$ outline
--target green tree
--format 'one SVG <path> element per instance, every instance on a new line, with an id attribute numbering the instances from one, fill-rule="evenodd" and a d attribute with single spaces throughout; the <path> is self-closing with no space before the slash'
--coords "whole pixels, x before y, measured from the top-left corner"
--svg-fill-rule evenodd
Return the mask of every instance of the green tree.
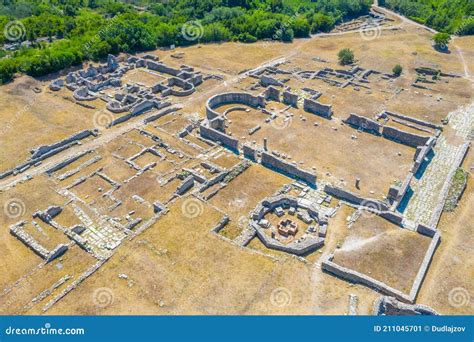
<path id="1" fill-rule="evenodd" d="M 397 64 L 397 66 L 396 64 L 392 70 L 393 74 L 398 77 L 399 76 L 400 76 L 403 70 L 402 66 L 399 64 Z"/>
<path id="2" fill-rule="evenodd" d="M 354 61 L 354 53 L 351 49 L 347 48 L 343 48 L 345 49 L 340 50 L 338 54 L 339 63 L 342 65 L 352 64 Z"/>
<path id="3" fill-rule="evenodd" d="M 432 39 L 435 45 L 435 47 L 440 49 L 444 50 L 448 49 L 448 45 L 450 40 L 451 39 L 449 34 L 447 33 L 441 33 L 441 32 L 435 34 Z"/>
<path id="4" fill-rule="evenodd" d="M 312 18 L 311 23 L 312 21 L 311 31 L 312 33 L 323 32 L 327 32 L 331 31 L 335 24 L 335 18 L 329 16 L 322 13 L 316 13 Z"/>

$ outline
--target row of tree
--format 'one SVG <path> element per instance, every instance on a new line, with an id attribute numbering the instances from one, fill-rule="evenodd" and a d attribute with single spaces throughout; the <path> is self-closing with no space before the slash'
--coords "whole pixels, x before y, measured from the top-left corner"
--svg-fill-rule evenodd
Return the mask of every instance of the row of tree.
<path id="1" fill-rule="evenodd" d="M 379 4 L 396 11 L 412 19 L 435 29 L 441 32 L 459 35 L 470 35 L 474 34 L 474 1 L 470 0 L 379 0 Z"/>
<path id="2" fill-rule="evenodd" d="M 44 75 L 82 62 L 87 59 L 98 60 L 110 53 L 146 51 L 161 47 L 180 46 L 198 43 L 229 41 L 233 40 L 249 43 L 262 39 L 290 41 L 294 38 L 307 37 L 312 33 L 330 31 L 339 21 L 369 13 L 370 0 L 187 0 L 169 0 L 158 3 L 151 0 L 136 0 L 131 4 L 110 0 L 4 0 L 0 5 L 0 43 L 10 43 L 13 39 L 15 43 L 30 42 L 25 46 L 0 58 L 0 82 L 9 82 L 16 72 L 24 72 L 33 76 Z"/>

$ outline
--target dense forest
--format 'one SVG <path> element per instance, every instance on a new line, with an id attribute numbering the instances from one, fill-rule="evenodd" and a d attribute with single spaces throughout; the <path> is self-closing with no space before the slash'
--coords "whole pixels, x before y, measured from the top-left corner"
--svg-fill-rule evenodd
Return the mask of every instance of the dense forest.
<path id="1" fill-rule="evenodd" d="M 146 51 L 161 47 L 179 46 L 218 41 L 239 41 L 251 43 L 259 39 L 268 39 L 290 41 L 297 37 L 306 37 L 312 32 L 329 31 L 337 22 L 368 13 L 370 6 L 370 0 L 192 0 L 138 1 L 127 3 L 109 0 L 4 0 L 0 5 L 0 44 L 23 43 L 21 49 L 7 49 L 0 52 L 0 83 L 11 80 L 15 72 L 24 72 L 33 76 L 44 75 L 82 62 L 87 59 L 97 60 L 110 53 Z"/>
<path id="2" fill-rule="evenodd" d="M 17 72 L 24 72 L 32 76 L 41 76 L 80 63 L 85 60 L 98 60 L 110 53 L 146 51 L 160 47 L 181 46 L 199 43 L 223 41 L 238 41 L 249 43 L 264 39 L 291 41 L 295 38 L 306 37 L 313 33 L 330 31 L 337 23 L 368 13 L 372 0 L 154 0 L 117 1 L 111 0 L 0 0 L 0 48 L 0 83 L 9 82 Z M 465 5 L 459 7 L 451 6 L 446 9 L 450 32 L 455 31 L 463 17 L 460 13 L 472 13 L 472 5 L 467 5 L 469 0 L 451 0 Z M 386 0 L 385 5 L 402 12 L 408 9 L 408 0 Z M 434 26 L 441 25 L 442 19 L 426 18 L 416 11 L 410 16 Z M 445 7 L 430 5 L 430 11 L 420 10 L 425 15 L 442 11 Z M 420 0 L 415 3 L 443 3 L 448 1 L 439 0 L 430 2 Z"/>
<path id="3" fill-rule="evenodd" d="M 379 4 L 402 14 L 413 20 L 426 25 L 442 32 L 459 35 L 470 35 L 474 34 L 474 0 L 379 0 Z"/>

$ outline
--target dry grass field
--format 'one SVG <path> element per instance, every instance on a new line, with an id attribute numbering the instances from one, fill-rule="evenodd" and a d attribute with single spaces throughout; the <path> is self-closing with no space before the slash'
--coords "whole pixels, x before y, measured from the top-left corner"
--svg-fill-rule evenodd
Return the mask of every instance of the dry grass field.
<path id="1" fill-rule="evenodd" d="M 372 314 L 373 303 L 382 294 L 322 271 L 321 264 L 328 255 L 335 253 L 334 262 L 372 277 L 406 293 L 410 290 L 431 239 L 372 215 L 363 215 L 349 226 L 357 206 L 324 194 L 324 184 L 331 183 L 362 197 L 385 201 L 390 186 L 403 181 L 414 163 L 415 148 L 356 129 L 342 122 L 353 112 L 372 119 L 384 109 L 440 125 L 451 111 L 473 102 L 474 37 L 454 38 L 447 54 L 431 48 L 431 33 L 420 27 L 398 19 L 369 39 L 359 32 L 332 32 L 287 44 L 267 42 L 210 44 L 150 52 L 170 67 L 188 65 L 205 77 L 191 96 L 170 96 L 166 98 L 176 110 L 151 121 L 159 111 L 154 109 L 110 128 L 98 123 L 97 116 L 108 113 L 109 119 L 123 115 L 106 112 L 106 102 L 99 99 L 81 105 L 67 88 L 56 92 L 49 89 L 49 80 L 19 76 L 14 82 L 0 87 L 0 116 L 4 122 L 0 132 L 0 174 L 26 161 L 35 147 L 52 144 L 85 129 L 98 129 L 98 137 L 92 136 L 30 167 L 26 171 L 0 179 L 0 249 L 3 253 L 0 262 L 0 314 L 218 314 L 348 314 L 349 294 L 358 296 L 358 314 Z M 233 152 L 200 136 L 199 127 L 206 118 L 205 102 L 212 96 L 224 92 L 247 92 L 257 96 L 266 90 L 248 71 L 276 62 L 282 74 L 271 74 L 300 96 L 297 109 L 278 102 L 266 101 L 266 109 L 279 117 L 272 122 L 262 110 L 235 103 L 216 108 L 219 113 L 236 106 L 246 108 L 226 114 L 226 134 L 261 149 L 266 137 L 270 151 L 277 151 L 302 168 L 317 173 L 317 182 L 310 189 L 322 197 L 312 204 L 323 212 L 330 212 L 324 246 L 302 257 L 267 248 L 256 236 L 244 245 L 238 243 L 248 227 L 249 215 L 263 199 L 292 184 L 290 195 L 299 199 L 309 193 L 309 187 Z M 473 248 L 474 155 L 471 148 L 461 167 L 472 172 L 456 211 L 443 213 L 437 228 L 442 237 L 415 302 L 428 305 L 444 314 L 470 314 L 474 313 Z M 348 47 L 354 51 L 357 66 L 378 71 L 367 78 L 366 88 L 352 85 L 342 88 L 319 79 L 305 79 L 297 75 L 302 71 L 314 72 L 326 68 L 350 70 L 352 66 L 341 67 L 337 62 L 338 50 Z M 59 244 L 68 244 L 68 251 L 48 263 L 10 233 L 10 227 L 23 220 L 27 221 L 23 230 L 50 252 Z M 319 102 L 332 105 L 333 115 L 331 120 L 304 111 L 301 98 L 309 95 L 305 87 L 322 93 Z M 122 81 L 150 87 L 170 76 L 140 68 L 127 72 Z M 474 113 L 468 111 L 462 128 L 444 125 L 440 136 L 457 149 L 468 139 L 462 135 Z M 420 66 L 454 74 L 423 84 L 427 89 L 413 87 Z M 64 210 L 48 224 L 33 213 L 58 205 Z M 391 121 L 387 124 L 417 134 L 419 129 Z M 404 67 L 400 78 L 388 77 L 396 63 Z M 85 228 L 73 242 L 71 229 Z M 212 231 L 227 217 L 230 221 L 218 232 Z M 86 271 L 99 262 L 104 264 L 90 275 Z M 280 219 L 274 214 L 268 215 L 275 226 Z M 110 88 L 103 94 L 114 94 L 118 89 Z M 299 239 L 306 227 L 301 220 Z M 73 289 L 63 297 L 59 296 L 65 289 Z M 422 134 L 433 135 L 434 128 Z"/>

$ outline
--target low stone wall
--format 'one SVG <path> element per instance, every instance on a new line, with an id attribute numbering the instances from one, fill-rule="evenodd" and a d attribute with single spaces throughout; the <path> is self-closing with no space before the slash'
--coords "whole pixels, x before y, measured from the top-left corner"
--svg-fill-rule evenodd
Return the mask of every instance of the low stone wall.
<path id="1" fill-rule="evenodd" d="M 146 67 L 151 70 L 157 71 L 163 73 L 169 74 L 173 76 L 177 76 L 181 71 L 182 70 L 172 68 L 167 66 L 162 63 L 157 62 L 150 60 L 146 60 Z"/>
<path id="2" fill-rule="evenodd" d="M 155 107 L 155 103 L 153 101 L 149 100 L 143 100 L 135 105 L 131 108 L 130 113 L 133 117 L 134 116 L 141 114 L 154 108 Z"/>
<path id="3" fill-rule="evenodd" d="M 96 133 L 90 130 L 84 130 L 80 132 L 79 132 L 68 138 L 62 140 L 56 143 L 49 145 L 43 145 L 36 148 L 31 151 L 32 155 L 31 159 L 36 159 L 49 152 L 72 142 L 84 139 L 92 135 L 96 135 Z"/>
<path id="4" fill-rule="evenodd" d="M 262 154 L 261 164 L 267 167 L 269 167 L 277 170 L 304 181 L 312 185 L 316 184 L 316 175 L 308 171 L 303 170 L 294 165 L 280 159 L 264 151 Z"/>
<path id="5" fill-rule="evenodd" d="M 330 119 L 332 115 L 332 106 L 323 104 L 317 101 L 306 98 L 304 100 L 304 110 L 307 112 L 311 113 Z"/>
<path id="6" fill-rule="evenodd" d="M 336 264 L 332 262 L 334 255 L 330 255 L 326 260 L 322 262 L 322 269 L 339 277 L 351 282 L 363 284 L 380 292 L 394 297 L 404 302 L 413 303 L 412 299 L 407 295 L 398 290 L 395 289 L 382 282 L 377 280 L 358 272 Z"/>
<path id="7" fill-rule="evenodd" d="M 283 86 L 283 83 L 276 79 L 270 76 L 266 75 L 262 75 L 261 77 L 260 75 L 260 84 L 265 87 L 270 86 Z"/>
<path id="8" fill-rule="evenodd" d="M 439 196 L 440 200 L 435 210 L 434 211 L 428 226 L 437 227 L 439 220 L 445 204 L 448 193 L 452 183 L 452 180 L 458 167 L 461 165 L 465 157 L 470 146 L 470 142 L 463 143 L 463 145 L 458 154 L 451 170 L 447 177 Z"/>
<path id="9" fill-rule="evenodd" d="M 225 104 L 236 103 L 247 105 L 254 108 L 259 108 L 257 107 L 265 108 L 265 101 L 263 96 L 255 96 L 249 93 L 221 93 L 209 98 L 206 104 L 206 114 L 208 119 L 213 119 L 221 114 L 213 110 L 218 107 Z"/>
<path id="10" fill-rule="evenodd" d="M 40 257 L 45 260 L 49 257 L 50 251 L 45 248 L 41 245 L 30 235 L 23 230 L 23 227 L 26 223 L 26 221 L 23 221 L 11 226 L 10 227 L 10 233 L 32 250 Z"/>
<path id="11" fill-rule="evenodd" d="M 269 248 L 297 255 L 304 255 L 310 252 L 322 247 L 324 244 L 324 239 L 320 237 L 309 237 L 302 241 L 298 243 L 295 241 L 291 242 L 288 244 L 283 244 L 278 241 L 267 236 L 255 222 L 251 222 L 252 226 L 255 230 L 259 238 L 266 247 Z"/>
<path id="12" fill-rule="evenodd" d="M 298 95 L 296 94 L 294 94 L 288 91 L 284 91 L 283 94 L 283 103 L 284 103 L 296 108 L 298 107 Z"/>
<path id="13" fill-rule="evenodd" d="M 380 211 L 388 211 L 388 207 L 383 203 L 379 201 L 372 199 L 367 199 L 354 194 L 352 192 L 333 186 L 329 185 L 325 185 L 324 191 L 329 194 L 335 197 L 346 201 L 355 204 L 365 206 L 369 206 L 374 209 L 376 208 Z"/>
<path id="14" fill-rule="evenodd" d="M 387 111 L 383 111 L 382 115 L 386 114 L 386 115 L 395 117 L 401 119 L 418 124 L 424 126 L 431 128 L 438 129 L 442 129 L 442 126 L 438 125 L 422 120 L 411 117 L 396 113 Z"/>
<path id="15" fill-rule="evenodd" d="M 218 233 L 228 224 L 230 220 L 228 216 L 226 215 L 223 216 L 223 217 L 218 223 L 211 231 L 217 234 Z"/>
<path id="16" fill-rule="evenodd" d="M 374 306 L 374 315 L 400 316 L 432 315 L 439 315 L 436 311 L 426 305 L 416 304 L 415 305 L 403 303 L 392 297 L 383 296 L 377 300 Z"/>
<path id="17" fill-rule="evenodd" d="M 399 129 L 387 126 L 384 126 L 383 129 L 382 134 L 385 138 L 396 141 L 401 143 L 415 148 L 421 145 L 425 145 L 430 138 L 426 136 L 422 136 L 400 130 Z"/>
<path id="18" fill-rule="evenodd" d="M 238 140 L 224 133 L 214 129 L 201 125 L 200 128 L 200 133 L 201 137 L 215 141 L 221 142 L 223 145 L 228 147 L 233 150 L 237 151 L 238 149 Z"/>
<path id="19" fill-rule="evenodd" d="M 181 109 L 181 107 L 177 106 L 174 106 L 170 107 L 161 111 L 155 115 L 149 117 L 144 119 L 144 123 L 147 123 L 152 122 L 169 113 L 177 111 Z"/>
<path id="20" fill-rule="evenodd" d="M 74 98 L 79 101 L 92 101 L 97 99 L 98 98 L 90 93 L 88 88 L 84 86 L 75 90 L 74 89 L 73 96 Z"/>
<path id="21" fill-rule="evenodd" d="M 192 174 L 185 179 L 183 181 L 178 187 L 176 191 L 177 194 L 180 195 L 184 194 L 186 192 L 191 188 L 194 186 L 194 178 Z"/>
<path id="22" fill-rule="evenodd" d="M 422 263 L 417 275 L 412 286 L 409 296 L 411 300 L 411 303 L 415 301 L 425 276 L 434 254 L 436 249 L 440 242 L 441 238 L 439 233 L 435 233 L 429 246 Z"/>
<path id="23" fill-rule="evenodd" d="M 433 237 L 436 233 L 436 229 L 432 227 L 427 226 L 420 223 L 421 224 L 418 224 L 416 231 L 421 234 L 429 237 Z"/>
<path id="24" fill-rule="evenodd" d="M 89 151 L 81 152 L 57 164 L 46 170 L 46 174 L 48 174 L 48 176 L 57 171 L 65 167 L 70 164 L 79 159 L 85 155 L 92 152 L 92 150 L 87 150 Z"/>
<path id="25" fill-rule="evenodd" d="M 362 129 L 362 130 L 374 133 L 378 135 L 380 134 L 381 126 L 379 123 L 371 119 L 352 113 L 351 113 L 349 117 L 343 121 L 346 121 L 344 122 L 358 129 Z"/>

